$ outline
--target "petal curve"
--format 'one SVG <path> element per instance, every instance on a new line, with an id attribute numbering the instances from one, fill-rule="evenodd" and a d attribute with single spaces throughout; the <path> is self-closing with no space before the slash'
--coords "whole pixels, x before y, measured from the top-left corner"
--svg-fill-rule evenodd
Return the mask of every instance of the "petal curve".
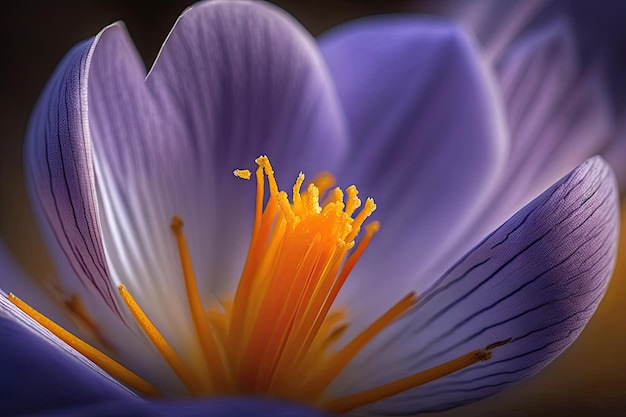
<path id="1" fill-rule="evenodd" d="M 98 210 L 93 183 L 94 175 L 86 114 L 86 74 L 94 39 L 90 39 L 78 45 L 70 51 L 59 65 L 41 96 L 31 117 L 26 139 L 25 154 L 26 173 L 30 194 L 41 220 L 51 229 L 54 240 L 48 242 L 49 246 L 57 246 L 67 259 L 82 283 L 97 294 L 113 311 L 121 317 L 105 259 L 101 233 L 98 223 Z"/>
<path id="2" fill-rule="evenodd" d="M 378 342 L 347 368 L 346 380 L 357 381 L 349 390 L 362 389 L 364 384 L 372 386 L 426 369 L 492 343 L 512 338 L 510 343 L 494 350 L 492 359 L 383 401 L 363 408 L 364 412 L 379 414 L 397 413 L 402 414 L 442 410 L 475 401 L 497 392 L 514 382 L 538 372 L 575 340 L 593 314 L 605 291 L 615 263 L 619 217 L 616 183 L 610 169 L 601 158 L 596 157 L 587 161 L 525 207 L 461 259 L 425 294 L 416 307 Z M 366 365 L 376 362 L 376 370 Z M 370 376 L 364 379 L 362 371 Z"/>
<path id="3" fill-rule="evenodd" d="M 0 400 L 2 404 L 0 415 L 11 416 L 73 406 L 134 398 L 135 394 L 114 380 L 93 364 L 39 325 L 8 301 L 5 293 L 0 290 L 0 366 Z"/>

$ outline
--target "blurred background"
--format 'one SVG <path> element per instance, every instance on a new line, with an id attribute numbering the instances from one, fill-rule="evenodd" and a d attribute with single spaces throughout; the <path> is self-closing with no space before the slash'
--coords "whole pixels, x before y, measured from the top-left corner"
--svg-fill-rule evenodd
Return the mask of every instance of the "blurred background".
<path id="1" fill-rule="evenodd" d="M 124 21 L 147 67 L 151 65 L 164 39 L 180 13 L 194 1 L 187 0 L 156 1 L 18 1 L 4 3 L 0 16 L 0 161 L 0 238 L 29 274 L 41 278 L 54 273 L 31 211 L 23 177 L 22 147 L 24 134 L 30 113 L 41 90 L 57 64 L 69 49 L 78 42 L 95 34 L 103 27 L 117 20 Z M 470 406 L 437 415 L 442 416 L 597 416 L 601 417 L 626 416 L 626 303 L 622 300 L 626 285 L 618 280 L 614 280 L 599 310 L 579 340 L 563 355 L 540 374 L 500 394 Z M 345 0 L 277 0 L 272 2 L 292 13 L 314 36 L 344 21 L 367 15 L 406 12 L 432 12 L 434 2 L 405 1 Z M 622 267 L 621 277 L 626 276 Z"/>

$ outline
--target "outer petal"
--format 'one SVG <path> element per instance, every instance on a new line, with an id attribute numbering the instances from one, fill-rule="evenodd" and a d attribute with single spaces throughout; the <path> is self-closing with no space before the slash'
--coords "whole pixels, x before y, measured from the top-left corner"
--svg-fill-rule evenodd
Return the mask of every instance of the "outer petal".
<path id="1" fill-rule="evenodd" d="M 475 32 L 484 49 L 487 59 L 497 62 L 501 55 L 506 49 L 528 26 L 549 4 L 551 0 L 527 0 L 502 2 L 498 0 L 482 0 L 478 2 L 470 2 L 453 0 L 441 1 L 437 6 L 446 14 L 458 17 Z"/>
<path id="2" fill-rule="evenodd" d="M 97 417 L 166 417 L 170 416 L 185 417 L 236 417 L 240 416 L 271 417 L 322 417 L 328 414 L 301 405 L 260 397 L 235 397 L 204 400 L 160 402 L 135 401 L 115 402 L 64 410 L 60 412 L 37 414 L 37 417 L 80 417 L 84 416 Z"/>
<path id="3" fill-rule="evenodd" d="M 56 242 L 83 283 L 98 294 L 113 310 L 119 313 L 115 300 L 115 291 L 108 278 L 109 272 L 106 264 L 100 228 L 98 224 L 98 211 L 93 184 L 94 176 L 88 127 L 86 119 L 86 73 L 92 39 L 77 46 L 64 58 L 46 87 L 31 118 L 27 135 L 26 156 L 27 173 L 32 195 L 38 208 L 56 237 Z"/>
<path id="4" fill-rule="evenodd" d="M 600 152 L 611 138 L 612 118 L 609 99 L 601 83 L 597 68 L 584 68 L 579 64 L 572 31 L 565 21 L 555 20 L 523 37 L 514 44 L 503 58 L 498 68 L 499 80 L 507 109 L 512 141 L 511 156 L 501 186 L 492 206 L 494 220 L 500 222 L 559 178 L 590 156 Z"/>
<path id="5" fill-rule="evenodd" d="M 44 329 L 9 302 L 4 292 L 0 291 L 0 378 L 0 416 L 12 416 L 67 407 L 133 398 L 135 395 L 71 348 Z"/>
<path id="6" fill-rule="evenodd" d="M 129 332 L 117 319 L 125 316 L 117 301 L 117 289 L 111 278 L 110 267 L 105 255 L 103 237 L 100 221 L 100 207 L 95 186 L 95 172 L 93 164 L 93 148 L 87 112 L 87 77 L 94 47 L 98 44 L 99 38 L 77 45 L 62 61 L 41 96 L 31 119 L 27 136 L 26 153 L 25 159 L 31 194 L 52 254 L 57 258 L 59 277 L 67 292 L 81 296 L 85 305 L 103 332 L 106 340 L 120 351 L 134 353 L 133 362 L 139 369 L 133 369 L 145 376 L 154 376 L 154 362 L 161 356 L 152 347 L 141 349 L 136 336 Z M 35 307 L 49 313 L 44 306 L 37 303 Z M 5 288 L 10 291 L 17 289 L 12 286 Z"/>
<path id="7" fill-rule="evenodd" d="M 364 258 L 353 274 L 355 285 L 385 305 L 390 305 L 403 295 L 394 290 L 407 291 L 411 286 L 422 292 L 446 269 L 451 255 L 454 259 L 463 253 L 450 254 L 447 250 L 476 218 L 503 167 L 507 144 L 498 101 L 493 93 L 491 77 L 479 61 L 475 43 L 456 25 L 442 20 L 407 17 L 365 18 L 336 29 L 320 38 L 321 46 L 335 80 L 349 124 L 351 139 L 349 158 L 339 176 L 345 186 L 354 181 L 363 195 L 372 196 L 379 206 L 374 216 L 381 220 L 382 227 Z M 393 289 L 389 288 L 389 281 L 380 278 L 394 274 Z M 350 295 L 360 300 L 368 295 L 356 292 Z M 384 299 L 378 299 L 381 294 L 389 295 Z"/>
<path id="8" fill-rule="evenodd" d="M 619 218 L 615 181 L 610 170 L 604 161 L 597 157 L 586 162 L 525 207 L 465 256 L 452 268 L 425 294 L 416 307 L 375 345 L 363 352 L 343 374 L 344 381 L 355 381 L 350 390 L 357 390 L 377 385 L 431 367 L 492 343 L 512 338 L 510 343 L 494 350 L 492 359 L 367 407 L 363 411 L 379 414 L 423 412 L 441 410 L 469 403 L 499 391 L 516 381 L 535 373 L 544 367 L 574 341 L 594 312 L 604 293 L 615 262 Z"/>
<path id="9" fill-rule="evenodd" d="M 511 152 L 505 171 L 483 214 L 469 231 L 459 239 L 459 245 L 465 250 L 468 243 L 473 244 L 546 188 L 590 156 L 600 153 L 613 137 L 614 122 L 609 105 L 609 98 L 602 84 L 598 68 L 582 66 L 578 61 L 574 36 L 569 25 L 563 20 L 555 19 L 527 33 L 511 45 L 497 66 L 498 77 L 506 107 L 511 136 Z"/>
<path id="10" fill-rule="evenodd" d="M 601 7 L 580 0 L 513 0 L 505 3 L 497 1 L 463 2 L 453 0 L 441 2 L 438 6 L 439 11 L 457 17 L 477 34 L 483 48 L 483 54 L 499 74 L 512 131 L 513 148 L 512 153 L 518 159 L 538 162 L 536 176 L 533 169 L 519 176 L 523 179 L 521 186 L 511 187 L 505 179 L 506 188 L 520 194 L 529 193 L 523 181 L 534 184 L 536 193 L 586 158 L 599 152 L 608 141 L 608 150 L 603 154 L 621 180 L 622 163 L 613 158 L 612 149 L 619 149 L 623 141 L 625 100 L 624 65 L 622 50 L 624 46 L 623 24 L 626 8 L 619 2 L 608 2 Z M 543 165 L 533 154 L 544 155 L 550 162 Z M 514 160 L 511 169 L 518 165 Z M 526 144 L 517 149 L 520 142 Z M 564 128 L 569 131 L 563 135 Z"/>

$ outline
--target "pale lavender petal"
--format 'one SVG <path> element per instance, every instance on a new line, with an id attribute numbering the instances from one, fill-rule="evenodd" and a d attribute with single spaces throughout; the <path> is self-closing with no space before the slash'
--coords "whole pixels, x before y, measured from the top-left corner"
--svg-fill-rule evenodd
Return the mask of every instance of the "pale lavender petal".
<path id="1" fill-rule="evenodd" d="M 81 405 L 133 398 L 136 395 L 114 380 L 91 362 L 54 336 L 9 302 L 4 292 L 0 290 L 0 368 L 0 400 L 2 404 L 0 415 L 11 416 Z"/>
<path id="2" fill-rule="evenodd" d="M 423 370 L 496 342 L 511 338 L 511 342 L 494 350 L 492 359 L 365 408 L 374 414 L 413 413 L 446 409 L 472 402 L 499 391 L 519 380 L 537 372 L 548 364 L 575 340 L 593 314 L 605 291 L 615 262 L 619 221 L 617 192 L 614 177 L 604 161 L 598 156 L 587 161 L 525 207 L 460 260 L 422 297 L 417 306 L 351 364 L 342 375 L 344 382 L 354 381 L 351 390 L 363 389 Z"/>
<path id="3" fill-rule="evenodd" d="M 498 67 L 498 77 L 506 107 L 511 139 L 511 149 L 506 171 L 501 177 L 498 191 L 494 193 L 484 215 L 467 234 L 458 239 L 461 245 L 473 244 L 546 188 L 590 156 L 600 153 L 613 137 L 614 122 L 606 90 L 602 84 L 598 68 L 581 66 L 578 61 L 575 41 L 570 26 L 563 20 L 553 20 L 520 38 L 503 56 Z"/>
<path id="4" fill-rule="evenodd" d="M 501 55 L 514 40 L 550 5 L 550 0 L 527 0 L 515 1 L 485 0 L 477 1 L 451 0 L 445 0 L 437 3 L 439 11 L 458 18 L 474 32 L 482 45 L 486 58 L 496 63 Z"/>
<path id="5" fill-rule="evenodd" d="M 49 245 L 58 247 L 68 260 L 71 268 L 82 283 L 96 294 L 115 312 L 120 315 L 115 295 L 116 291 L 109 279 L 109 273 L 102 243 L 102 236 L 98 221 L 98 206 L 93 185 L 94 177 L 87 114 L 86 80 L 91 49 L 94 43 L 93 39 L 76 46 L 60 63 L 39 100 L 30 121 L 25 151 L 26 172 L 32 198 L 41 219 L 51 231 Z"/>
<path id="6" fill-rule="evenodd" d="M 487 196 L 502 170 L 508 144 L 498 101 L 494 94 L 493 81 L 479 59 L 474 41 L 455 25 L 444 20 L 409 17 L 386 17 L 360 20 L 340 27 L 324 35 L 319 41 L 336 83 L 349 125 L 351 140 L 348 158 L 338 177 L 343 187 L 355 182 L 362 196 L 372 196 L 379 207 L 373 216 L 381 221 L 381 229 L 350 279 L 353 284 L 341 295 L 354 298 L 344 300 L 347 305 L 372 305 L 355 301 L 366 297 L 382 306 L 391 305 L 411 287 L 423 292 L 449 265 L 451 255 L 447 250 L 480 213 Z M 368 306 L 368 311 L 354 313 L 358 317 L 377 312 Z M 394 274 L 392 285 L 384 278 Z"/>
<path id="7" fill-rule="evenodd" d="M 498 71 L 502 90 L 506 105 L 512 141 L 511 157 L 509 162 L 508 176 L 504 181 L 503 191 L 514 190 L 518 201 L 525 202 L 579 164 L 586 158 L 600 151 L 611 138 L 612 119 L 608 96 L 601 83 L 597 68 L 583 68 L 578 64 L 573 34 L 566 22 L 557 20 L 519 40 L 504 57 Z"/>
<path id="8" fill-rule="evenodd" d="M 497 1 L 465 2 L 452 0 L 438 3 L 439 12 L 454 16 L 475 31 L 484 49 L 483 53 L 496 69 L 501 79 L 511 124 L 513 141 L 522 141 L 533 144 L 533 148 L 551 162 L 537 165 L 542 168 L 537 178 L 521 175 L 539 191 L 586 158 L 596 154 L 606 145 L 617 150 L 624 135 L 625 100 L 626 84 L 624 77 L 625 62 L 622 53 L 625 43 L 623 24 L 626 8 L 621 2 L 608 2 L 599 7 L 585 0 L 512 0 L 505 3 Z M 607 160 L 615 171 L 621 171 L 624 164 L 607 152 Z M 569 124 L 572 132 L 583 132 L 570 140 L 560 132 L 563 124 Z M 512 154 L 520 159 L 535 160 L 525 150 L 519 151 L 514 148 Z M 528 192 L 525 186 L 510 187 L 506 178 L 506 188 L 522 194 Z M 556 141 L 548 141 L 548 152 L 537 143 L 545 142 L 545 135 L 553 135 Z"/>
<path id="9" fill-rule="evenodd" d="M 59 269 L 59 278 L 66 293 L 79 296 L 92 318 L 99 327 L 105 340 L 111 345 L 121 349 L 123 359 L 134 359 L 130 362 L 145 375 L 155 376 L 156 381 L 166 381 L 171 372 L 164 364 L 156 350 L 137 335 L 130 332 L 119 318 L 125 317 L 118 303 L 118 291 L 111 277 L 110 263 L 106 257 L 100 220 L 100 204 L 96 195 L 91 134 L 87 112 L 87 77 L 94 47 L 98 42 L 99 38 L 78 45 L 62 61 L 44 91 L 32 116 L 27 136 L 25 163 L 32 199 L 49 246 Z M 35 307 L 50 312 L 40 300 L 36 300 Z M 127 321 L 134 330 L 133 321 Z M 10 292 L 14 288 L 4 288 Z"/>
<path id="10" fill-rule="evenodd" d="M 290 188 L 300 170 L 312 176 L 323 170 L 334 171 L 345 154 L 346 143 L 344 118 L 333 84 L 314 40 L 294 19 L 265 2 L 217 1 L 197 4 L 185 12 L 172 31 L 147 79 L 149 88 L 186 127 L 185 138 L 177 138 L 177 146 L 185 148 L 184 159 L 176 163 L 197 178 L 206 178 L 209 186 L 189 186 L 193 202 L 204 197 L 204 204 L 195 212 L 189 213 L 187 223 L 195 229 L 190 237 L 200 263 L 198 269 L 204 273 L 204 279 L 219 296 L 233 293 L 249 240 L 255 187 L 232 177 L 233 168 L 256 168 L 253 160 L 261 154 L 268 154 L 284 188 Z M 176 209 L 183 211 L 189 210 L 184 205 Z M 212 247 L 206 248 L 208 236 Z"/>
<path id="11" fill-rule="evenodd" d="M 269 155 L 278 171 L 293 181 L 300 170 L 310 172 L 315 169 L 334 169 L 343 158 L 346 145 L 344 120 L 332 81 L 314 39 L 290 16 L 268 3 L 235 0 L 198 3 L 185 12 L 174 27 L 162 49 L 147 81 L 154 94 L 161 96 L 185 124 L 188 135 L 180 145 L 192 148 L 196 153 L 188 156 L 195 169 L 201 169 L 210 161 L 217 176 L 222 174 L 223 169 L 230 175 L 233 167 L 252 160 L 263 153 Z"/>

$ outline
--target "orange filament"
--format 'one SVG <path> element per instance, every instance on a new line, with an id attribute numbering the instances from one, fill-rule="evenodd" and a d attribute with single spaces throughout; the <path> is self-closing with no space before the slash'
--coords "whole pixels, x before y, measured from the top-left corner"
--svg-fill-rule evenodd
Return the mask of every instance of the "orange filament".
<path id="1" fill-rule="evenodd" d="M 339 349 L 334 348 L 349 326 L 346 319 L 348 313 L 334 304 L 348 277 L 381 225 L 376 221 L 366 223 L 377 207 L 370 197 L 362 205 L 356 186 L 331 189 L 335 179 L 326 172 L 305 187 L 305 176 L 300 172 L 291 190 L 292 196 L 279 189 L 270 161 L 265 155 L 256 159 L 256 204 L 252 234 L 247 256 L 235 294 L 222 302 L 219 308 L 202 305 L 181 218 L 174 215 L 171 226 L 177 245 L 196 337 L 203 354 L 202 363 L 188 363 L 176 353 L 122 284 L 119 288 L 122 298 L 145 333 L 192 395 L 247 393 L 276 396 L 311 403 L 333 412 L 345 412 L 419 386 L 490 358 L 491 350 L 509 341 L 498 342 L 429 369 L 368 390 L 341 398 L 334 398 L 329 391 L 331 384 L 353 359 L 375 338 L 416 304 L 415 293 L 408 294 Z M 145 394 L 151 391 L 121 371 L 111 368 L 110 362 L 119 365 L 102 354 L 103 369 Z M 234 170 L 234 175 L 247 181 L 253 177 L 250 170 Z M 70 345 L 85 343 L 72 336 Z M 38 321 L 30 310 L 20 307 Z M 266 195 L 265 180 L 270 195 Z"/>
<path id="2" fill-rule="evenodd" d="M 328 363 L 325 369 L 306 384 L 303 391 L 311 394 L 320 392 L 333 381 L 364 346 L 383 330 L 415 304 L 416 299 L 414 293 L 410 293 L 374 322 L 331 358 Z"/>
<path id="3" fill-rule="evenodd" d="M 118 287 L 121 296 L 138 323 L 172 369 L 184 384 L 191 394 L 195 395 L 206 394 L 210 391 L 189 366 L 183 361 L 158 330 L 140 307 L 132 296 L 126 289 L 123 284 Z"/>
<path id="4" fill-rule="evenodd" d="M 109 357 L 105 354 L 69 332 L 11 293 L 9 293 L 8 300 L 41 325 L 67 344 L 97 365 L 110 375 L 135 390 L 148 396 L 160 396 L 159 392 L 154 386 Z"/>
<path id="5" fill-rule="evenodd" d="M 182 231 L 183 222 L 179 217 L 175 216 L 172 221 L 171 228 L 176 238 L 187 291 L 189 305 L 194 323 L 195 327 L 206 363 L 208 373 L 211 377 L 211 381 L 216 385 L 224 389 L 228 384 L 219 351 L 212 331 L 211 331 L 204 307 L 202 305 L 195 280 L 193 269 L 185 237 Z"/>
<path id="6" fill-rule="evenodd" d="M 345 397 L 324 403 L 323 408 L 329 411 L 337 413 L 345 413 L 354 409 L 392 396 L 408 390 L 425 384 L 453 373 L 477 363 L 489 360 L 492 356 L 491 350 L 497 347 L 507 344 L 511 339 L 502 341 L 491 344 L 484 348 L 476 350 L 429 369 L 375 388 L 364 391 Z"/>
<path id="7" fill-rule="evenodd" d="M 233 305 L 227 345 L 240 348 L 232 350 L 235 378 L 241 391 L 250 392 L 267 392 L 284 396 L 294 396 L 300 389 L 291 381 L 294 377 L 293 370 L 301 365 L 302 360 L 308 356 L 307 361 L 318 360 L 328 353 L 323 350 L 311 353 L 310 348 L 316 338 L 327 338 L 319 333 L 329 311 L 327 300 L 338 292 L 337 279 L 344 280 L 341 267 L 363 222 L 377 208 L 370 198 L 365 208 L 354 219 L 344 211 L 343 194 L 339 191 L 334 192 L 324 207 L 320 207 L 320 191 L 314 183 L 309 184 L 305 193 L 300 192 L 305 176 L 299 175 L 292 190 L 293 194 L 291 203 L 285 193 L 279 191 L 268 157 L 259 157 L 257 163 L 268 179 L 270 194 L 265 210 L 261 210 L 260 223 L 253 228 L 260 231 L 251 243 L 247 261 Z M 359 206 L 353 197 L 351 204 L 353 211 Z M 326 188 L 334 181 L 325 177 Z M 257 181 L 264 181 L 263 176 L 257 176 Z M 269 209 L 274 213 L 270 216 L 265 215 Z M 250 299 L 251 292 L 255 294 L 254 299 Z M 318 328 L 311 332 L 313 324 Z M 257 190 L 265 188 L 258 185 Z M 375 233 L 375 226 L 370 233 Z"/>

